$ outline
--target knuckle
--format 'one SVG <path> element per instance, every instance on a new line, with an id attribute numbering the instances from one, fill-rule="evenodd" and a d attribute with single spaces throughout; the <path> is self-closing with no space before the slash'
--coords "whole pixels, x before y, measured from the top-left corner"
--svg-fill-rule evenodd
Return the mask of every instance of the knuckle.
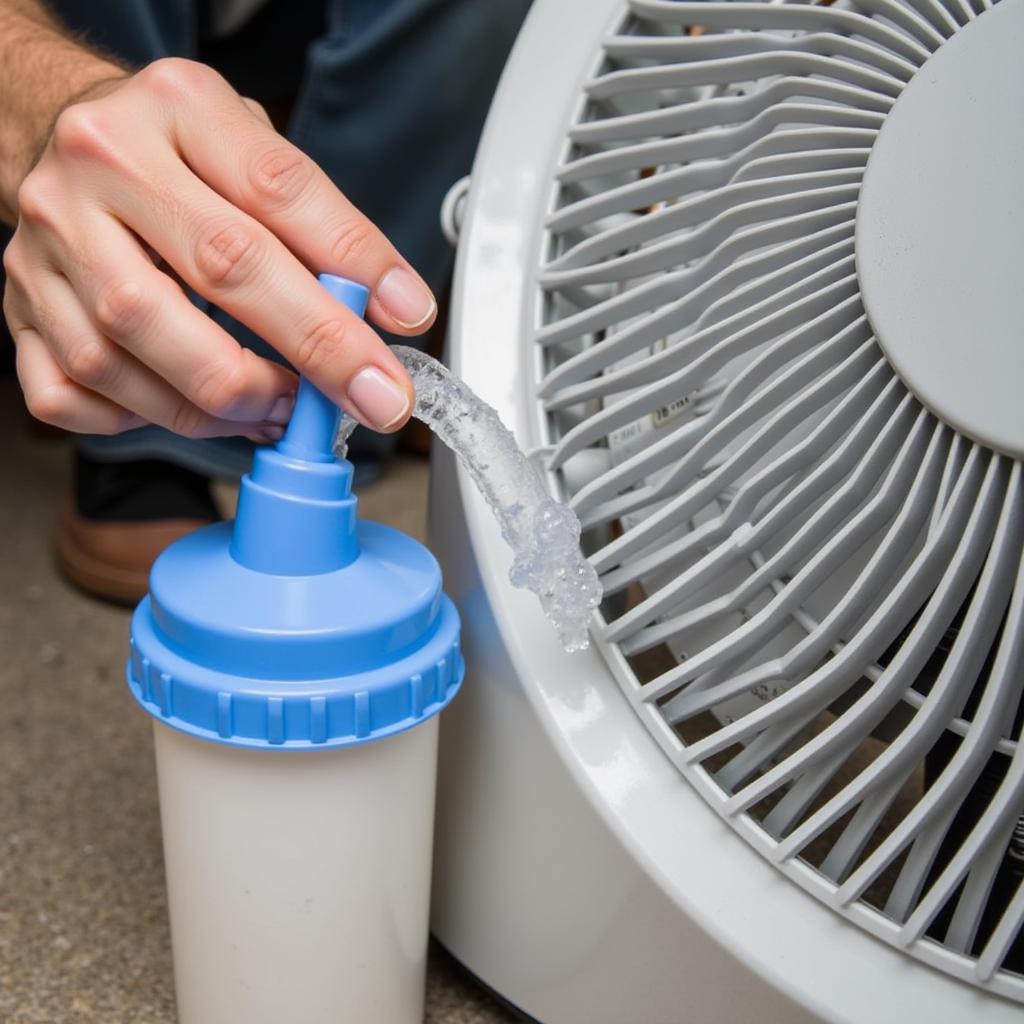
<path id="1" fill-rule="evenodd" d="M 140 327 L 146 318 L 147 304 L 142 288 L 133 280 L 116 279 L 104 285 L 98 294 L 94 309 L 94 316 L 97 323 L 104 332 L 112 335 Z"/>
<path id="2" fill-rule="evenodd" d="M 342 266 L 359 260 L 371 246 L 375 233 L 369 222 L 361 218 L 355 218 L 346 222 L 334 231 L 330 246 L 330 255 L 333 260 Z"/>
<path id="3" fill-rule="evenodd" d="M 271 119 L 265 107 L 258 101 L 249 97 L 242 97 L 244 103 L 253 114 L 268 125 L 271 125 Z"/>
<path id="4" fill-rule="evenodd" d="M 14 288 L 22 289 L 23 271 L 23 258 L 18 233 L 16 233 L 3 252 L 2 263 L 6 281 L 5 297 L 10 296 Z"/>
<path id="5" fill-rule="evenodd" d="M 332 363 L 336 362 L 346 346 L 348 329 L 343 322 L 335 320 L 317 322 L 309 329 L 305 331 L 298 344 L 295 356 L 298 367 L 305 373 L 316 375 Z"/>
<path id="6" fill-rule="evenodd" d="M 195 381 L 192 397 L 195 406 L 213 416 L 224 417 L 230 414 L 245 397 L 247 380 L 242 367 L 238 364 L 215 363 L 205 368 L 200 378 Z"/>
<path id="7" fill-rule="evenodd" d="M 37 171 L 33 171 L 24 178 L 17 191 L 16 198 L 18 209 L 19 218 L 26 221 L 39 222 L 46 222 L 50 219 L 52 212 L 52 191 L 47 185 L 45 178 Z"/>
<path id="8" fill-rule="evenodd" d="M 3 251 L 2 259 L 2 263 L 5 275 L 8 282 L 17 275 L 20 269 L 18 253 L 16 251 L 16 235 Z"/>
<path id="9" fill-rule="evenodd" d="M 305 195 L 314 175 L 313 164 L 296 150 L 289 146 L 275 146 L 259 153 L 251 163 L 248 171 L 249 185 L 257 199 L 281 207 L 287 207 L 295 203 Z"/>
<path id="10" fill-rule="evenodd" d="M 108 116 L 98 102 L 84 102 L 71 105 L 62 111 L 55 122 L 52 138 L 55 151 L 64 157 L 89 160 L 110 159 L 118 149 L 117 137 L 118 133 L 111 128 Z"/>
<path id="11" fill-rule="evenodd" d="M 153 61 L 136 75 L 138 82 L 162 97 L 176 101 L 189 98 L 219 76 L 204 64 L 183 58 L 167 57 Z"/>
<path id="12" fill-rule="evenodd" d="M 26 406 L 33 417 L 43 422 L 58 426 L 68 421 L 71 413 L 71 394 L 66 384 L 49 384 L 41 386 L 33 386 L 23 382 Z"/>
<path id="13" fill-rule="evenodd" d="M 219 225 L 211 229 L 201 230 L 195 248 L 195 263 L 200 276 L 206 285 L 215 288 L 234 286 L 243 282 L 253 274 L 261 259 L 261 247 L 253 231 L 239 224 L 231 224 L 227 226 Z"/>
<path id="14" fill-rule="evenodd" d="M 57 178 L 46 170 L 38 168 L 25 178 L 19 187 L 16 198 L 18 215 L 18 222 L 8 252 L 15 245 L 20 246 L 9 255 L 15 274 L 21 267 L 25 281 L 30 274 L 30 265 L 36 262 L 41 254 L 40 248 L 49 249 L 56 245 L 66 251 L 75 252 L 73 217 L 69 217 L 66 205 L 67 193 Z"/>
<path id="15" fill-rule="evenodd" d="M 201 436 L 206 422 L 206 416 L 202 410 L 188 401 L 183 401 L 175 408 L 168 425 L 172 432 L 182 436 L 195 438 Z"/>
<path id="16" fill-rule="evenodd" d="M 65 352 L 63 362 L 65 370 L 71 378 L 92 389 L 98 389 L 108 384 L 115 367 L 116 362 L 108 346 L 96 338 L 89 337 L 73 342 Z"/>

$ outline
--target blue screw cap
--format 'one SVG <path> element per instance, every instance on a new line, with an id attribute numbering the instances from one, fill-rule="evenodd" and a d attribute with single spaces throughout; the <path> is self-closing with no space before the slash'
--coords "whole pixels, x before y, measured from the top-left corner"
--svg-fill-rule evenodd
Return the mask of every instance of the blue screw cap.
<path id="1" fill-rule="evenodd" d="M 241 485 L 236 520 L 198 530 L 169 547 L 157 560 L 150 575 L 150 592 L 133 613 L 127 678 L 131 691 L 144 710 L 170 726 L 209 741 L 247 747 L 326 749 L 376 740 L 410 728 L 442 710 L 457 693 L 463 674 L 457 611 L 442 591 L 440 567 L 425 546 L 394 529 L 356 519 L 357 499 L 351 493 L 352 465 L 332 454 L 339 409 L 303 378 L 290 425 L 277 447 L 260 449 Z M 363 315 L 369 292 L 359 284 L 324 274 L 320 283 L 358 315 Z"/>

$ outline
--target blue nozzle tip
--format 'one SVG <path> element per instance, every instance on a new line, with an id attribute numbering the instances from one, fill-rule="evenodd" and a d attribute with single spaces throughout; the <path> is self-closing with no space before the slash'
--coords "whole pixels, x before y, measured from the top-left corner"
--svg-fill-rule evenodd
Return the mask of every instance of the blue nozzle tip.
<path id="1" fill-rule="evenodd" d="M 297 457 L 317 461 L 333 461 L 333 443 L 336 435 L 340 413 L 336 406 L 304 377 L 300 383 L 296 404 L 288 429 L 278 448 Z M 368 288 L 356 282 L 331 274 L 321 274 L 318 278 L 319 282 L 331 296 L 343 304 L 359 317 L 364 316 L 370 292 Z"/>
<path id="2" fill-rule="evenodd" d="M 318 280 L 322 287 L 333 297 L 344 304 L 358 316 L 362 317 L 365 313 L 370 293 L 368 288 L 356 282 L 334 275 L 325 273 L 319 275 Z"/>

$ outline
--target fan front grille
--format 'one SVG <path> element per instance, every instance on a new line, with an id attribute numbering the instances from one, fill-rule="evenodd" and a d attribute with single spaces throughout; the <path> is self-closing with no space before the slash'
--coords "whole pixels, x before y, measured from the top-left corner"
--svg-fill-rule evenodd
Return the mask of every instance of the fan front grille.
<path id="1" fill-rule="evenodd" d="M 534 337 L 535 393 L 545 413 L 551 461 L 584 524 L 587 549 L 606 589 L 599 642 L 630 700 L 675 764 L 748 841 L 805 887 L 865 928 L 951 974 L 1024 1002 L 1024 886 L 1024 756 L 1018 743 L 1024 675 L 1024 482 L 1021 464 L 961 437 L 918 402 L 887 362 L 863 310 L 855 262 L 855 220 L 862 177 L 875 138 L 904 87 L 938 47 L 991 6 L 980 0 L 862 0 L 825 4 L 632 1 L 608 36 L 581 94 L 557 173 L 538 278 L 542 315 Z"/>

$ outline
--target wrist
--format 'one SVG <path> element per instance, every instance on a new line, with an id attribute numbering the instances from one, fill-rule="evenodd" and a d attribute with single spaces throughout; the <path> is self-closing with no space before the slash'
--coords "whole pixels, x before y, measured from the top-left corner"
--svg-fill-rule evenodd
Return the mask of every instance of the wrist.
<path id="1" fill-rule="evenodd" d="M 0 24 L 0 63 L 8 64 L 0 74 L 4 88 L 0 89 L 0 216 L 13 225 L 17 218 L 17 192 L 22 182 L 44 151 L 57 118 L 65 108 L 86 98 L 99 94 L 104 87 L 111 88 L 130 73 L 115 62 L 88 49 L 54 29 L 34 23 L 30 25 L 22 23 L 14 33 L 7 24 Z"/>

